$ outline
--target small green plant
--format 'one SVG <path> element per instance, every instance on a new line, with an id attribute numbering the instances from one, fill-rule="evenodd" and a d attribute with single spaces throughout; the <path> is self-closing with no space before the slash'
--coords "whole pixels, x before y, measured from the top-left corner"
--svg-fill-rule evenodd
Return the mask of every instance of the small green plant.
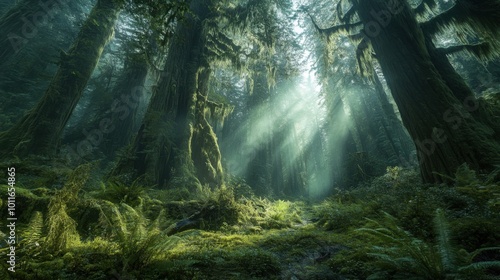
<path id="1" fill-rule="evenodd" d="M 261 226 L 265 228 L 280 228 L 291 227 L 295 223 L 301 223 L 301 219 L 297 208 L 291 201 L 278 200 L 271 203 L 270 207 L 266 207 L 264 214 L 264 220 Z"/>
<path id="2" fill-rule="evenodd" d="M 381 222 L 369 219 L 369 226 L 357 230 L 370 237 L 377 245 L 373 246 L 369 255 L 375 259 L 375 264 L 379 269 L 367 279 L 401 279 L 405 278 L 422 279 L 477 279 L 481 275 L 483 280 L 487 278 L 486 269 L 493 267 L 500 267 L 500 261 L 487 261 L 475 262 L 476 256 L 485 251 L 499 250 L 500 247 L 483 248 L 470 253 L 464 250 L 455 248 L 450 241 L 450 230 L 442 210 L 438 209 L 434 219 L 435 232 L 437 237 L 437 244 L 429 244 L 415 237 L 397 225 L 397 220 L 386 212 Z"/>
<path id="3" fill-rule="evenodd" d="M 403 169 L 402 168 L 398 166 L 393 166 L 395 167 L 387 167 L 386 170 L 386 176 L 387 176 L 393 181 L 393 185 L 394 187 L 398 187 L 400 182 L 400 173 L 401 173 Z"/>
<path id="4" fill-rule="evenodd" d="M 133 206 L 137 206 L 139 202 L 139 198 L 145 193 L 146 189 L 147 188 L 135 182 L 130 185 L 130 186 L 123 184 L 115 182 L 111 182 L 105 183 L 101 182 L 101 191 L 97 195 L 98 198 L 105 199 L 110 201 L 114 203 L 125 203 Z"/>
<path id="5" fill-rule="evenodd" d="M 141 199 L 139 205 L 135 208 L 123 203 L 118 206 L 108 201 L 103 201 L 100 222 L 103 227 L 108 229 L 111 234 L 110 238 L 116 241 L 119 246 L 122 257 L 122 265 L 121 274 L 128 274 L 134 271 L 138 271 L 149 265 L 153 260 L 162 256 L 172 247 L 179 238 L 166 236 L 160 229 L 160 224 L 164 214 L 162 210 L 155 221 L 151 222 L 143 215 L 142 207 L 143 207 Z"/>

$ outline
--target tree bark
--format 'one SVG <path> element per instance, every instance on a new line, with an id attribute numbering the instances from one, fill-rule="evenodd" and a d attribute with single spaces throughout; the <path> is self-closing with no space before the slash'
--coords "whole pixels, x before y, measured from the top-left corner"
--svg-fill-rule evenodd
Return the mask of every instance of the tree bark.
<path id="1" fill-rule="evenodd" d="M 498 139 L 491 139 L 492 131 L 476 120 L 470 113 L 478 108 L 473 104 L 464 104 L 456 98 L 452 90 L 443 79 L 433 62 L 426 45 L 426 41 L 413 13 L 406 1 L 360 0 L 358 13 L 365 26 L 365 32 L 371 41 L 375 52 L 401 114 L 403 122 L 415 143 L 417 148 L 422 178 L 425 182 L 434 183 L 448 181 L 445 176 L 453 177 L 457 167 L 465 162 L 475 170 L 492 170 L 500 157 Z"/>
<path id="2" fill-rule="evenodd" d="M 110 176 L 118 178 L 126 183 L 140 177 L 144 183 L 164 187 L 175 177 L 179 178 L 186 187 L 201 183 L 195 175 L 196 171 L 190 153 L 189 144 L 192 140 L 195 127 L 191 123 L 195 118 L 199 72 L 201 68 L 208 67 L 203 55 L 204 46 L 202 22 L 209 14 L 209 9 L 207 1 L 197 0 L 191 3 L 192 15 L 188 15 L 186 20 L 177 27 L 176 36 L 171 40 L 163 73 L 158 85 L 155 89 L 142 124 L 129 151 L 130 156 L 121 158 Z"/>
<path id="3" fill-rule="evenodd" d="M 213 186 L 219 185 L 224 181 L 221 160 L 221 156 L 217 138 L 211 126 L 205 116 L 205 110 L 208 97 L 208 89 L 211 72 L 210 68 L 205 67 L 201 67 L 197 73 L 196 104 L 193 111 L 190 115 L 194 117 L 187 123 L 191 133 L 189 137 L 190 141 L 186 141 L 188 146 L 183 149 L 188 149 L 188 154 L 193 162 L 197 177 L 202 183 L 207 183 Z"/>
<path id="4" fill-rule="evenodd" d="M 79 100 L 88 81 L 99 60 L 105 46 L 113 35 L 114 27 L 123 4 L 122 0 L 99 0 L 83 25 L 74 43 L 67 54 L 61 53 L 60 65 L 56 74 L 52 79 L 44 95 L 35 107 L 31 110 L 11 129 L 0 134 L 0 143 L 2 147 L 1 155 L 13 154 L 19 156 L 31 154 L 48 155 L 54 154 L 61 138 L 62 132 L 71 114 Z"/>

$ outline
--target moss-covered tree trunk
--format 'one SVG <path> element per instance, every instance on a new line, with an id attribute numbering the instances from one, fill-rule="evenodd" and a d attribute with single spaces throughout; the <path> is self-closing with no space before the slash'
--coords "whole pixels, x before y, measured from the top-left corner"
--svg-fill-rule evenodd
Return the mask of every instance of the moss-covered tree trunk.
<path id="1" fill-rule="evenodd" d="M 164 72 L 156 89 L 153 94 L 143 122 L 129 151 L 130 157 L 122 157 L 111 174 L 112 177 L 118 177 L 123 181 L 128 182 L 140 176 L 145 183 L 164 187 L 171 183 L 186 186 L 191 186 L 199 183 L 198 175 L 202 181 L 212 179 L 220 178 L 220 156 L 215 138 L 206 139 L 202 137 L 215 136 L 209 124 L 198 114 L 203 114 L 202 109 L 203 98 L 206 102 L 206 93 L 210 71 L 204 57 L 203 21 L 209 15 L 209 1 L 196 0 L 191 3 L 192 15 L 188 15 L 184 23 L 179 24 L 176 33 L 170 44 Z M 193 156 L 203 164 L 207 164 L 207 170 L 196 169 Z M 208 141 L 204 147 L 200 148 L 200 141 Z M 171 182 L 171 178 L 176 178 L 176 182 Z M 197 149 L 208 149 L 203 151 Z"/>
<path id="2" fill-rule="evenodd" d="M 197 73 L 197 86 L 195 92 L 196 98 L 195 105 L 192 109 L 187 126 L 190 132 L 189 141 L 185 141 L 184 149 L 188 149 L 188 154 L 193 162 L 197 177 L 202 183 L 207 183 L 211 185 L 218 185 L 222 183 L 224 179 L 220 151 L 216 136 L 212 127 L 207 120 L 205 114 L 205 110 L 207 102 L 209 81 L 211 72 L 210 68 L 206 67 L 200 67 Z"/>
<path id="3" fill-rule="evenodd" d="M 500 155 L 498 139 L 492 139 L 492 130 L 485 126 L 476 119 L 469 113 L 478 109 L 476 104 L 464 103 L 458 99 L 442 77 L 433 62 L 428 50 L 424 36 L 407 2 L 403 0 L 392 1 L 380 0 L 359 0 L 358 13 L 365 26 L 365 32 L 371 41 L 375 52 L 399 110 L 403 121 L 417 147 L 419 163 L 423 180 L 428 183 L 447 181 L 442 175 L 453 176 L 458 166 L 466 162 L 473 168 L 477 170 L 490 170 L 497 163 Z"/>
<path id="4" fill-rule="evenodd" d="M 31 154 L 51 155 L 55 153 L 63 130 L 73 110 L 78 102 L 91 75 L 99 60 L 105 46 L 113 35 L 114 27 L 123 4 L 123 0 L 98 0 L 96 4 L 82 27 L 76 39 L 68 53 L 62 53 L 59 68 L 48 87 L 44 95 L 35 107 L 31 110 L 16 124 L 11 129 L 0 134 L 0 144 L 2 148 L 0 155 L 14 154 L 19 156 Z"/>

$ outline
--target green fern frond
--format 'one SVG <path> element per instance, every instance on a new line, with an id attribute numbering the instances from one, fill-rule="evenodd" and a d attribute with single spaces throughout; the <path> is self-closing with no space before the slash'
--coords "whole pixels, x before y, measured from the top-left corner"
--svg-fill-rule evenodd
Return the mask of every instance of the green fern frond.
<path id="1" fill-rule="evenodd" d="M 40 251 L 41 247 L 40 243 L 42 239 L 42 229 L 44 224 L 43 219 L 43 214 L 36 210 L 33 214 L 25 230 L 21 233 L 22 239 L 22 250 L 26 252 L 26 255 L 30 256 L 34 256 Z"/>
<path id="2" fill-rule="evenodd" d="M 494 268 L 500 268 L 500 261 L 484 261 L 482 262 L 478 262 L 462 267 L 458 268 L 458 272 L 466 272 L 468 273 L 473 272 L 477 272 L 477 271 L 481 272 L 487 269 Z"/>
<path id="3" fill-rule="evenodd" d="M 473 262 L 476 256 L 478 256 L 480 253 L 488 251 L 500 251 L 500 247 L 489 247 L 485 248 L 481 248 L 476 250 L 469 254 L 469 258 L 468 260 L 469 262 Z"/>
<path id="4" fill-rule="evenodd" d="M 434 225 L 437 236 L 437 245 L 441 258 L 443 266 L 446 271 L 455 271 L 456 265 L 456 255 L 454 251 L 453 253 L 453 248 L 450 243 L 450 238 L 451 240 L 449 226 L 446 221 L 443 210 L 437 208 L 434 220 Z"/>

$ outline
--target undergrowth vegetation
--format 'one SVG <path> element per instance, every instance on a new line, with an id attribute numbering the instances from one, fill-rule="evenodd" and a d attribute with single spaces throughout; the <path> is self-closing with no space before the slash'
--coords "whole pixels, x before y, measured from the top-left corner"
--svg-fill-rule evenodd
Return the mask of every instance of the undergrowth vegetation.
<path id="1" fill-rule="evenodd" d="M 500 275 L 499 209 L 500 189 L 492 174 L 479 176 L 464 165 L 457 170 L 454 187 L 421 184 L 415 171 L 396 167 L 388 168 L 387 174 L 347 190 L 340 190 L 320 203 L 302 201 L 272 200 L 255 196 L 248 185 L 234 178 L 221 187 L 201 186 L 160 190 L 134 184 L 128 187 L 114 182 L 93 182 L 88 179 L 96 165 L 86 163 L 68 174 L 64 186 L 56 190 L 35 184 L 32 188 L 16 188 L 16 197 L 23 209 L 18 230 L 19 238 L 16 251 L 19 261 L 14 279 L 131 279 L 445 279 L 493 279 Z M 6 204 L 4 199 L 1 204 L 1 218 L 5 220 Z M 2 264 L 2 280 L 13 276 L 5 273 L 7 264 Z M 2 241 L 1 253 L 6 255 L 5 241 Z M 0 186 L 3 192 L 8 186 Z"/>

